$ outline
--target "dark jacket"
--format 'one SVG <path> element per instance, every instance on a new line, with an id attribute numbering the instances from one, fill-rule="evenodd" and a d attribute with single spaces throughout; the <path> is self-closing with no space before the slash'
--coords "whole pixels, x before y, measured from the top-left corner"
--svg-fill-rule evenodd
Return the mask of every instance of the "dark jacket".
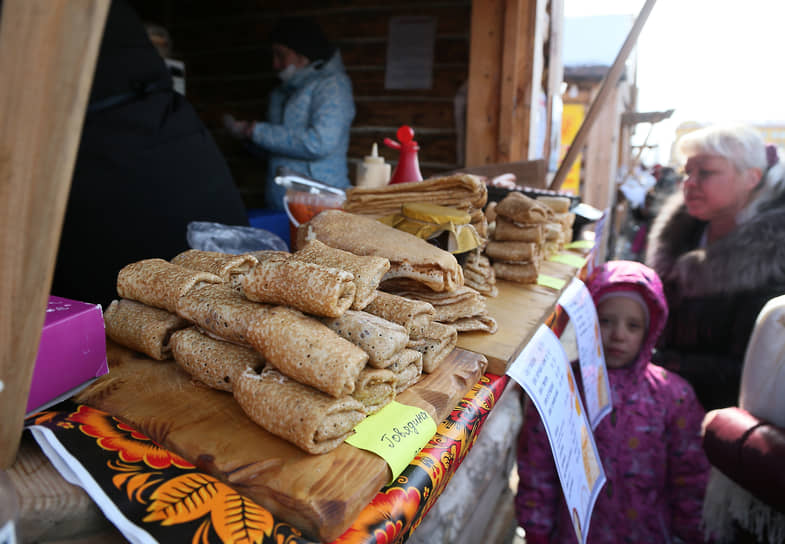
<path id="1" fill-rule="evenodd" d="M 168 70 L 149 39 L 140 19 L 124 1 L 115 0 L 110 8 L 101 45 L 68 200 L 51 292 L 56 295 L 105 305 L 116 297 L 115 284 L 118 270 L 132 261 L 154 257 L 168 259 L 187 248 L 186 227 L 189 222 L 198 220 L 247 225 L 248 221 L 241 197 L 224 159 L 206 128 L 185 98 L 173 91 Z"/>
<path id="2" fill-rule="evenodd" d="M 646 263 L 656 270 L 663 281 L 670 311 L 670 315 L 653 360 L 685 377 L 693 386 L 699 399 L 706 410 L 737 405 L 742 365 L 748 341 L 758 314 L 768 300 L 785 292 L 785 194 L 780 183 L 767 188 L 754 205 L 757 211 L 727 236 L 701 249 L 699 245 L 706 223 L 688 215 L 681 192 L 671 197 L 655 220 L 649 240 Z"/>

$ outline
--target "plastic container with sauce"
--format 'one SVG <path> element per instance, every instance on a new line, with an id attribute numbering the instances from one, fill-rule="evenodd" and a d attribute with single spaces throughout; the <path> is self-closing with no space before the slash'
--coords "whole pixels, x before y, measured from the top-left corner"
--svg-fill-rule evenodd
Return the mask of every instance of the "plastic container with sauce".
<path id="1" fill-rule="evenodd" d="M 275 178 L 276 183 L 287 188 L 284 198 L 284 208 L 290 223 L 291 244 L 296 240 L 296 230 L 299 225 L 308 221 L 324 209 L 341 209 L 346 197 L 345 192 L 341 189 L 329 186 L 291 171 L 285 171 Z"/>

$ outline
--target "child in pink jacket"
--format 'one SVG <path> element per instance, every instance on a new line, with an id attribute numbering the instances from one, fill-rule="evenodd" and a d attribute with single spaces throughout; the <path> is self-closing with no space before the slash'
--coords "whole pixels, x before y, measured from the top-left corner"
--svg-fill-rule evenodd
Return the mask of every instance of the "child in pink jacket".
<path id="1" fill-rule="evenodd" d="M 614 409 L 601 420 L 594 433 L 599 453 L 607 478 L 594 507 L 587 542 L 592 543 L 655 543 L 702 542 L 701 509 L 710 467 L 701 446 L 700 430 L 704 412 L 691 387 L 683 378 L 649 362 L 653 347 L 667 320 L 667 308 L 660 279 L 653 270 L 638 262 L 612 261 L 599 268 L 588 285 L 597 308 Z M 517 456 L 519 483 L 516 504 L 518 522 L 526 531 L 527 544 L 554 543 L 573 543 L 577 541 L 564 501 L 544 427 L 535 408 L 530 404 L 520 433 Z"/>

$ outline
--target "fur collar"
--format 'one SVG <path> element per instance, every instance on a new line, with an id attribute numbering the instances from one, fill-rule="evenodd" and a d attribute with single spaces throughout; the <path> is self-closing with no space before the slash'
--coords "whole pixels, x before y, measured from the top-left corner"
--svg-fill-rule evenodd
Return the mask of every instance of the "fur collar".
<path id="1" fill-rule="evenodd" d="M 680 295 L 686 297 L 729 294 L 768 286 L 785 285 L 785 194 L 780 192 L 762 203 L 760 197 L 756 201 L 757 215 L 748 218 L 730 234 L 703 249 L 696 249 L 707 223 L 689 216 L 680 191 L 667 201 L 652 226 L 646 258 L 646 263 L 657 271 L 666 286 L 676 287 Z"/>

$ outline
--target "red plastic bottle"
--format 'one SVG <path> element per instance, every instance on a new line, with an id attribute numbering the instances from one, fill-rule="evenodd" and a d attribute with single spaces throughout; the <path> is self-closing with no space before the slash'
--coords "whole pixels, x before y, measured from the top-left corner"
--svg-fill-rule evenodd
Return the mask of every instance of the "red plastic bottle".
<path id="1" fill-rule="evenodd" d="M 415 140 L 414 142 L 414 130 L 406 125 L 402 125 L 396 133 L 398 141 L 393 140 L 385 137 L 384 142 L 387 146 L 400 151 L 398 162 L 388 184 L 423 181 L 422 175 L 419 168 L 418 157 L 417 152 L 420 148 Z"/>

